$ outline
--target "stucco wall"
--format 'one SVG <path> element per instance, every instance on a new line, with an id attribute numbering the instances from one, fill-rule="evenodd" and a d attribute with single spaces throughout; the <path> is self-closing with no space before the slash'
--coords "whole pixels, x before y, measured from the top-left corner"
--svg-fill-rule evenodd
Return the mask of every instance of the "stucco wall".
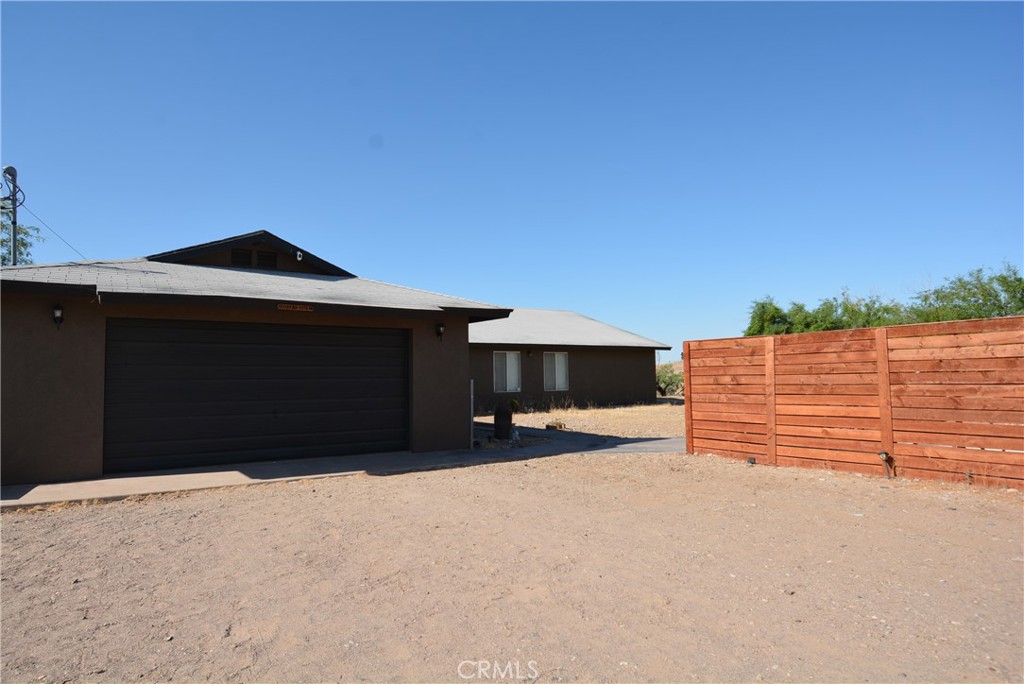
<path id="1" fill-rule="evenodd" d="M 588 347 L 510 346 L 470 345 L 470 373 L 474 381 L 474 411 L 479 414 L 491 412 L 497 400 L 515 398 L 525 406 L 541 408 L 551 405 L 574 404 L 578 406 L 650 403 L 656 401 L 655 376 L 655 351 L 650 349 L 636 349 Z M 494 393 L 493 356 L 494 351 L 520 351 L 522 392 L 514 393 Z M 569 391 L 544 392 L 543 355 L 545 351 L 568 351 L 569 375 Z"/>
<path id="2" fill-rule="evenodd" d="M 103 402 L 106 319 L 123 317 L 392 328 L 403 328 L 411 330 L 410 399 L 411 449 L 420 451 L 466 448 L 469 441 L 468 321 L 465 317 L 428 315 L 413 318 L 408 314 L 356 316 L 314 312 L 277 311 L 271 302 L 265 308 L 231 309 L 178 306 L 105 305 L 88 298 L 3 294 L 0 312 L 0 480 L 4 484 L 49 482 L 101 477 L 103 451 Z M 52 320 L 52 307 L 58 301 L 64 308 L 65 321 L 59 328 Z M 444 321 L 447 330 L 441 340 L 436 334 L 436 324 Z"/>

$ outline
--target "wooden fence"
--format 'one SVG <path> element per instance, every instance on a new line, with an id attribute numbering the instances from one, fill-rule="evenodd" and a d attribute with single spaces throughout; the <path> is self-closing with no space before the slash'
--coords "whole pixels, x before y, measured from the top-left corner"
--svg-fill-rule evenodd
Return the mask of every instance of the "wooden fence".
<path id="1" fill-rule="evenodd" d="M 1003 318 L 761 337 L 750 337 L 684 342 L 685 410 L 687 448 L 690 453 L 713 453 L 777 465 L 795 465 L 885 475 L 887 464 L 894 476 L 934 478 L 1024 489 L 1024 317 Z"/>

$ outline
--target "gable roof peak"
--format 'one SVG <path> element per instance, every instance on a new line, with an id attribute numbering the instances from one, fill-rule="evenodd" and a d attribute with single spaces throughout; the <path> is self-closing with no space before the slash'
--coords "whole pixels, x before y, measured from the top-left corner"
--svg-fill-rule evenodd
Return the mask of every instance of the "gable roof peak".
<path id="1" fill-rule="evenodd" d="M 176 249 L 144 257 L 150 261 L 170 263 L 186 263 L 191 260 L 212 253 L 238 248 L 251 248 L 259 243 L 269 245 L 279 252 L 290 256 L 325 275 L 332 275 L 342 277 L 356 277 L 355 275 L 338 266 L 318 257 L 310 252 L 291 243 L 266 230 L 258 230 L 205 243 Z"/>

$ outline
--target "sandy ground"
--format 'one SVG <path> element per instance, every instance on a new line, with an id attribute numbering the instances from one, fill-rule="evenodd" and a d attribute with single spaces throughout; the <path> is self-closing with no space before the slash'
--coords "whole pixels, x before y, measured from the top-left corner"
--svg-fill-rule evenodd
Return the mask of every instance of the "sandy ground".
<path id="1" fill-rule="evenodd" d="M 712 457 L 595 453 L 392 476 L 339 477 L 2 514 L 2 524 L 2 678 L 4 682 L 299 681 L 1023 681 L 1024 667 L 1024 531 L 1021 493 L 757 466 Z"/>
<path id="2" fill-rule="evenodd" d="M 577 408 L 559 409 L 547 412 L 516 413 L 513 417 L 514 426 L 544 429 L 549 422 L 558 421 L 564 424 L 566 430 L 611 436 L 634 438 L 665 437 L 683 437 L 685 430 L 684 407 L 679 398 L 662 398 L 658 404 L 604 408 Z M 484 416 L 475 418 L 478 422 L 493 423 L 493 417 Z"/>

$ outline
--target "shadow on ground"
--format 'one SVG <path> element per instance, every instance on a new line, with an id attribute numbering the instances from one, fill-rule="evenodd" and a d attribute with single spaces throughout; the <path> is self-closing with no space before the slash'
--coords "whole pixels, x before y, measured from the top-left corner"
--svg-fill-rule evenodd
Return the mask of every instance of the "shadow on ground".
<path id="1" fill-rule="evenodd" d="M 46 484 L 8 485 L 0 487 L 0 495 L 4 506 L 30 505 L 35 502 L 119 498 L 132 495 L 251 484 L 261 482 L 359 474 L 383 476 L 542 458 L 572 453 L 598 453 L 612 451 L 639 453 L 685 452 L 685 442 L 681 439 L 642 438 L 638 439 L 613 438 L 589 433 L 517 427 L 527 444 L 503 444 L 495 447 L 423 453 L 397 452 L 229 464 L 120 474 L 88 481 Z M 493 425 L 475 422 L 474 431 L 484 439 L 493 434 Z"/>

